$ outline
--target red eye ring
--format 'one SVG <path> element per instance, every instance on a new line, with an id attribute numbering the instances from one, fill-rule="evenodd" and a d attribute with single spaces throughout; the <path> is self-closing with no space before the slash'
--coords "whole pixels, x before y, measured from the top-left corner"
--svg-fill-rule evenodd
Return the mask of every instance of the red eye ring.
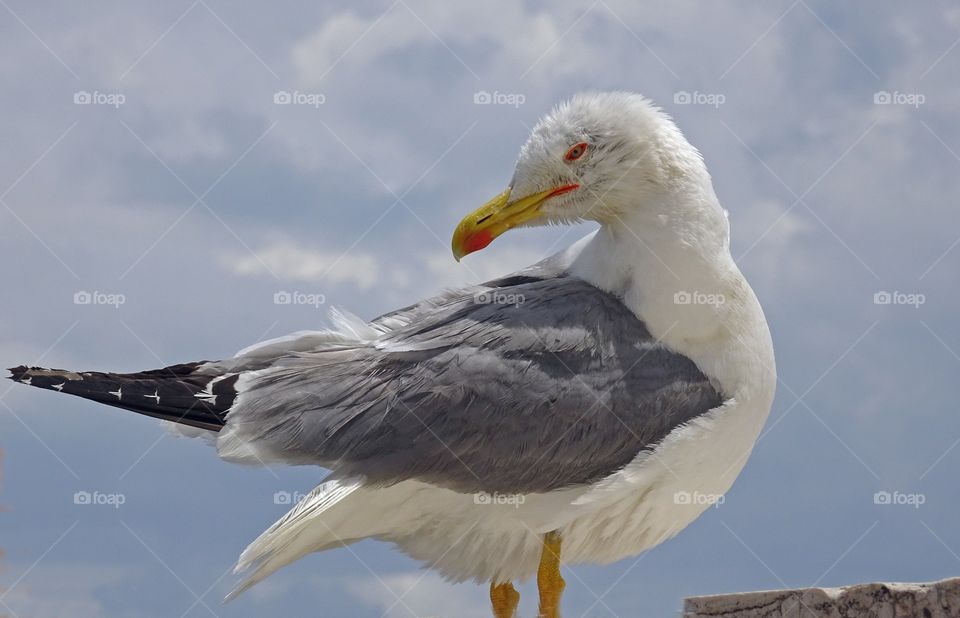
<path id="1" fill-rule="evenodd" d="M 580 142 L 571 147 L 564 156 L 564 160 L 568 161 L 574 161 L 580 158 L 585 154 L 589 147 L 589 144 L 585 142 Z"/>

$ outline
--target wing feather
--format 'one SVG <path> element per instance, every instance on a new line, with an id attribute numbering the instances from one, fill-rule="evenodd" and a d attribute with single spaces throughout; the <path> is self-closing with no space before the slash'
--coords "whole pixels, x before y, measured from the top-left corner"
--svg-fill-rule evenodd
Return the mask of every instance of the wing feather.
<path id="1" fill-rule="evenodd" d="M 530 272 L 447 293 L 372 321 L 368 328 L 352 327 L 366 337 L 292 350 L 237 383 L 238 397 L 220 437 L 222 454 L 238 441 L 253 449 L 261 459 L 319 465 L 384 486 L 413 478 L 459 491 L 540 492 L 592 482 L 617 471 L 677 427 L 722 404 L 722 395 L 691 360 L 657 343 L 640 320 L 617 298 L 563 272 L 535 275 Z"/>

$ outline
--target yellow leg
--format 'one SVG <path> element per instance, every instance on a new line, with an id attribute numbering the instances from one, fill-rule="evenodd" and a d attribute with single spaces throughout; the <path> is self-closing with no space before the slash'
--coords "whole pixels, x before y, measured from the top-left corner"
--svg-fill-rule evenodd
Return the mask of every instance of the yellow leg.
<path id="1" fill-rule="evenodd" d="M 543 541 L 543 547 L 537 576 L 539 596 L 539 618 L 559 618 L 561 597 L 565 584 L 560 572 L 560 562 L 561 540 L 559 532 L 555 531 L 545 534 Z"/>
<path id="2" fill-rule="evenodd" d="M 510 582 L 500 584 L 496 584 L 491 583 L 490 590 L 490 596 L 494 618 L 515 618 L 516 610 L 518 606 L 520 596 Z"/>

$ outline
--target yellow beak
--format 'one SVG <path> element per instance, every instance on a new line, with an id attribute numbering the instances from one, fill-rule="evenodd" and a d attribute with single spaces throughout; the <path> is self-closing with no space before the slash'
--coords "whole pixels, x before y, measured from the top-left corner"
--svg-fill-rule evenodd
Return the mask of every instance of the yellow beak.
<path id="1" fill-rule="evenodd" d="M 541 206 L 549 198 L 569 192 L 579 188 L 579 184 L 568 184 L 526 196 L 510 202 L 511 189 L 507 189 L 467 216 L 457 226 L 452 239 L 452 251 L 457 262 L 466 255 L 482 249 L 489 245 L 494 239 L 510 229 L 541 216 Z"/>

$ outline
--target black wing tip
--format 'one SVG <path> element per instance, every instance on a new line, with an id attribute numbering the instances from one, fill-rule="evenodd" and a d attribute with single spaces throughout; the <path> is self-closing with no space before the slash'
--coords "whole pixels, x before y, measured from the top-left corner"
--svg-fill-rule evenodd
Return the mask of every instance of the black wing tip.
<path id="1" fill-rule="evenodd" d="M 64 374 L 71 373 L 62 370 L 54 369 L 50 369 L 34 366 L 20 365 L 20 366 L 8 368 L 9 375 L 5 376 L 10 380 L 31 386 L 47 389 L 52 389 L 53 382 L 57 379 L 63 380 Z"/>
<path id="2" fill-rule="evenodd" d="M 226 412 L 232 404 L 236 393 L 233 387 L 239 376 L 229 376 L 213 385 L 208 401 L 206 391 L 214 376 L 194 375 L 195 369 L 204 363 L 198 362 L 170 366 L 165 368 L 124 374 L 95 372 L 79 372 L 22 365 L 8 369 L 10 379 L 30 386 L 76 396 L 104 404 L 129 410 L 148 416 L 218 432 L 223 426 Z"/>
<path id="3" fill-rule="evenodd" d="M 22 381 L 26 375 L 31 369 L 25 365 L 20 365 L 20 366 L 8 368 L 7 371 L 11 374 L 5 377 L 9 379 L 16 381 Z"/>

